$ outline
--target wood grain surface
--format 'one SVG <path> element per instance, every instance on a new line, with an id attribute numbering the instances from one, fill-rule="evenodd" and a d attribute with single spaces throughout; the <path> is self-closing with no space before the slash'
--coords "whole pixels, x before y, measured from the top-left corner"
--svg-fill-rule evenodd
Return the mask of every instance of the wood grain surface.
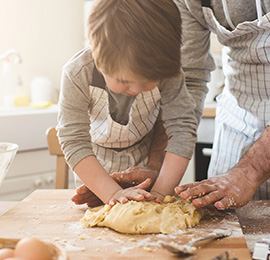
<path id="1" fill-rule="evenodd" d="M 75 190 L 37 190 L 0 217 L 0 238 L 22 238 L 26 236 L 33 236 L 61 246 L 66 250 L 70 260 L 103 259 L 178 259 L 173 255 L 157 245 L 157 241 L 161 240 L 168 241 L 176 241 L 182 244 L 196 237 L 202 236 L 217 229 L 229 229 L 233 232 L 230 237 L 217 240 L 207 244 L 202 245 L 196 252 L 195 256 L 191 258 L 187 257 L 180 259 L 191 259 L 210 260 L 225 251 L 229 252 L 231 258 L 236 258 L 240 260 L 246 260 L 251 259 L 251 257 L 241 230 L 235 211 L 218 211 L 213 208 L 208 208 L 202 221 L 197 227 L 173 234 L 166 235 L 162 234 L 136 235 L 131 235 L 121 234 L 105 228 L 83 228 L 80 224 L 80 220 L 83 216 L 87 208 L 86 206 L 75 206 L 70 199 Z"/>

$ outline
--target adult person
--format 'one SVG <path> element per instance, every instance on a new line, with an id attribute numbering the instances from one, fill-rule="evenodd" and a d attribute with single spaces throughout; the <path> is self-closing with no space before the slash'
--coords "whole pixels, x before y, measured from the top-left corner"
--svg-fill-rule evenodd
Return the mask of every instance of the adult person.
<path id="1" fill-rule="evenodd" d="M 198 183 L 194 183 L 176 187 L 175 191 L 184 199 L 191 198 L 195 206 L 202 207 L 213 203 L 219 209 L 224 209 L 230 207 L 239 207 L 246 204 L 250 199 L 270 199 L 270 129 L 269 125 L 270 115 L 270 15 L 270 0 L 240 0 L 236 1 L 228 0 L 195 1 L 191 0 L 177 0 L 182 18 L 183 37 L 182 54 L 182 63 L 185 74 L 187 86 L 197 104 L 197 118 L 201 115 L 206 86 L 213 66 L 213 60 L 209 51 L 210 43 L 210 33 L 215 33 L 220 43 L 224 46 L 222 54 L 223 68 L 225 79 L 225 86 L 222 93 L 217 99 L 215 135 L 211 160 L 208 173 L 209 179 Z"/>

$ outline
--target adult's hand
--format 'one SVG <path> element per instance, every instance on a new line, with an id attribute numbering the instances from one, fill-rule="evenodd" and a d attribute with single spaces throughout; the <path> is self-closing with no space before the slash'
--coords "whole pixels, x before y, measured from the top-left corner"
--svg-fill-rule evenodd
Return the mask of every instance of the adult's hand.
<path id="1" fill-rule="evenodd" d="M 155 181 L 158 175 L 158 172 L 154 170 L 147 167 L 135 166 L 134 166 L 120 172 L 115 172 L 111 174 L 111 175 L 116 182 L 123 188 L 131 187 L 139 184 L 146 180 L 148 178 L 152 179 L 151 180 L 151 185 L 149 186 L 149 190 Z"/>
<path id="2" fill-rule="evenodd" d="M 158 175 L 158 172 L 154 170 L 147 167 L 143 167 L 135 166 L 120 172 L 116 172 L 110 175 L 122 188 L 126 188 L 135 186 L 143 182 L 147 179 L 151 179 L 150 186 L 149 184 L 148 190 L 150 190 Z M 80 204 L 84 204 L 86 203 L 89 207 L 93 207 L 98 206 L 103 204 L 103 202 L 91 191 L 83 184 L 84 185 L 82 185 L 76 189 L 76 192 L 71 199 L 74 203 L 80 205 Z"/>
<path id="3" fill-rule="evenodd" d="M 213 177 L 209 178 L 209 179 L 176 187 L 175 192 L 183 199 L 187 200 L 191 200 L 195 207 L 203 207 L 212 204 L 214 204 L 217 209 L 222 210 L 226 209 L 230 207 L 240 207 L 244 205 L 250 201 L 256 190 L 256 188 L 252 182 L 246 178 L 244 173 L 236 168 L 231 170 L 226 174 Z"/>
<path id="4" fill-rule="evenodd" d="M 71 200 L 77 205 L 84 204 L 86 203 L 88 207 L 93 207 L 98 206 L 103 204 L 103 203 L 93 192 L 89 190 L 85 184 L 83 184 L 76 189 L 76 193 L 72 196 Z"/>
<path id="5" fill-rule="evenodd" d="M 201 182 L 175 187 L 175 192 L 179 194 L 182 199 L 191 199 L 193 203 L 196 207 L 203 207 L 213 203 L 218 209 L 222 210 L 231 207 L 241 207 L 250 201 L 258 188 L 262 184 L 268 179 L 270 178 L 270 148 L 269 144 L 270 138 L 270 128 L 268 125 L 265 130 L 258 140 L 257 140 L 240 160 L 236 166 L 225 174 L 210 178 Z"/>

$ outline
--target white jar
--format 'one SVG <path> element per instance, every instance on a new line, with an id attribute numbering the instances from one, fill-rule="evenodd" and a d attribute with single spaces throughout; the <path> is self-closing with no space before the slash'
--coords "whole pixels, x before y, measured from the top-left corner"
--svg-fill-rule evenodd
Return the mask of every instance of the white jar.
<path id="1" fill-rule="evenodd" d="M 38 76 L 34 78 L 31 83 L 30 98 L 32 103 L 43 102 L 50 102 L 57 103 L 58 95 L 56 88 L 55 88 L 50 80 L 46 77 L 40 76 Z"/>

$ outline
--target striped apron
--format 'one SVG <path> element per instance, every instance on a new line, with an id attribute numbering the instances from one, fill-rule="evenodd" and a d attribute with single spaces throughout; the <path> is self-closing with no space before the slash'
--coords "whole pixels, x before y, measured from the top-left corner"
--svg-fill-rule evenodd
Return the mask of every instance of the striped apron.
<path id="1" fill-rule="evenodd" d="M 235 27 L 230 18 L 227 9 L 226 0 L 222 0 L 225 16 L 232 29 L 231 31 L 219 24 L 210 8 L 203 7 L 203 11 L 205 19 L 211 31 L 216 33 L 219 40 L 224 46 L 222 53 L 223 70 L 225 78 L 225 86 L 221 95 L 218 96 L 217 102 L 215 134 L 212 156 L 208 172 L 209 177 L 226 173 L 229 169 L 233 168 L 244 154 L 261 135 L 270 119 L 270 21 L 270 12 L 262 16 L 260 1 L 256 0 L 256 4 L 258 19 L 250 22 L 244 22 L 239 24 Z M 270 181 L 266 181 L 255 193 L 254 199 L 270 199 Z"/>
<path id="2" fill-rule="evenodd" d="M 151 91 L 143 92 L 136 96 L 130 109 L 129 116 L 129 120 L 127 124 L 123 125 L 113 120 L 110 114 L 109 107 L 109 99 L 107 91 L 97 87 L 91 86 L 89 87 L 90 95 L 90 103 L 93 104 L 89 112 L 90 120 L 90 132 L 93 150 L 98 160 L 108 173 L 118 172 L 133 166 L 145 166 L 147 162 L 151 144 L 152 138 L 151 132 L 155 124 L 159 114 L 161 96 L 158 87 L 155 88 Z M 76 186 L 83 184 L 76 174 L 74 174 L 76 181 Z"/>
<path id="3" fill-rule="evenodd" d="M 90 118 L 91 126 L 90 133 L 95 154 L 100 162 L 109 174 L 110 173 L 126 169 L 133 166 L 145 165 L 148 159 L 149 150 L 151 142 L 151 136 L 146 134 L 151 132 L 159 114 L 160 102 L 161 96 L 158 87 L 151 91 L 143 92 L 136 96 L 131 107 L 129 114 L 129 120 L 127 124 L 123 125 L 113 120 L 109 111 L 109 101 L 108 94 L 106 90 L 90 86 L 90 97 L 92 106 L 90 112 Z"/>

